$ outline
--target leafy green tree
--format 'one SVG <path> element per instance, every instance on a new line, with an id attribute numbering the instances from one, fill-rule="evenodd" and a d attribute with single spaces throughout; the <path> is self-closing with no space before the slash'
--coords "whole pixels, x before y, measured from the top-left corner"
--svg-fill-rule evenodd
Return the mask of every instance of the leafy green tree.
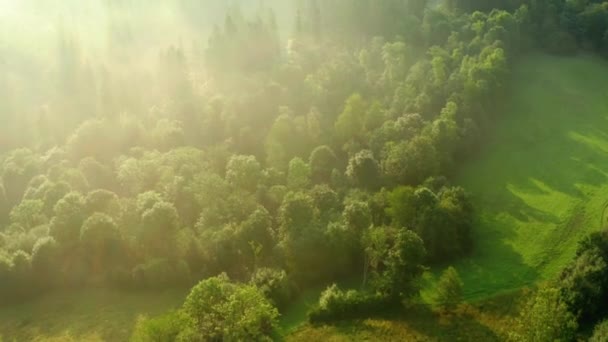
<path id="1" fill-rule="evenodd" d="M 353 185 L 372 190 L 377 188 L 381 182 L 381 171 L 378 163 L 370 150 L 362 150 L 350 159 L 346 172 L 346 174 Z"/>
<path id="2" fill-rule="evenodd" d="M 68 140 L 66 145 L 67 151 L 74 160 L 79 161 L 84 158 L 92 156 L 98 160 L 106 161 L 116 155 L 118 147 L 115 140 L 116 134 L 113 133 L 108 121 L 98 120 L 91 120 L 83 123 L 72 135 Z"/>
<path id="3" fill-rule="evenodd" d="M 584 240 L 579 247 L 576 259 L 561 272 L 559 280 L 562 296 L 570 311 L 579 316 L 580 322 L 592 321 L 606 310 L 601 303 L 608 295 L 607 291 L 605 290 L 608 283 L 607 262 L 606 256 L 608 250 L 602 248 L 606 241 L 604 236 L 603 239 L 591 237 L 586 241 Z"/>
<path id="4" fill-rule="evenodd" d="M 44 204 L 41 200 L 24 200 L 17 206 L 12 209 L 10 213 L 10 219 L 13 224 L 17 224 L 28 230 L 34 227 L 42 224 L 48 221 L 43 212 Z"/>
<path id="5" fill-rule="evenodd" d="M 110 191 L 106 190 L 95 190 L 88 193 L 85 199 L 85 205 L 89 214 L 98 213 L 104 213 L 111 216 L 118 214 L 120 207 L 118 196 L 114 193 Z"/>
<path id="6" fill-rule="evenodd" d="M 314 149 L 311 154 L 309 159 L 309 163 L 311 168 L 311 176 L 314 183 L 329 183 L 331 180 L 331 174 L 333 169 L 337 167 L 338 160 L 333 150 L 329 146 L 323 145 Z"/>
<path id="7" fill-rule="evenodd" d="M 413 232 L 408 230 L 385 227 L 375 227 L 370 229 L 364 238 L 363 243 L 366 256 L 366 266 L 364 270 L 364 281 L 367 277 L 367 273 L 371 273 L 371 285 L 374 290 L 393 301 L 400 300 L 407 300 L 419 294 L 419 284 L 418 279 L 423 273 L 425 269 L 423 265 L 426 255 L 423 241 Z"/>
<path id="8" fill-rule="evenodd" d="M 105 214 L 97 212 L 84 221 L 81 229 L 80 236 L 81 245 L 85 248 L 87 258 L 89 259 L 91 270 L 93 274 L 107 270 L 111 265 L 113 261 L 117 261 L 120 254 L 120 245 L 121 237 L 118 229 L 112 218 Z"/>
<path id="9" fill-rule="evenodd" d="M 142 213 L 141 220 L 142 227 L 139 238 L 144 247 L 146 252 L 151 256 L 162 257 L 170 257 L 175 256 L 175 241 L 177 232 L 179 228 L 179 219 L 176 208 L 171 204 L 166 202 L 158 202 L 151 208 Z"/>
<path id="10" fill-rule="evenodd" d="M 254 192 L 257 188 L 258 183 L 261 177 L 262 170 L 260 165 L 254 156 L 238 156 L 236 155 L 231 157 L 228 163 L 226 173 L 226 180 L 231 184 L 239 188 Z"/>
<path id="11" fill-rule="evenodd" d="M 604 320 L 596 325 L 593 330 L 593 334 L 589 340 L 589 342 L 602 342 L 608 340 L 608 321 Z"/>
<path id="12" fill-rule="evenodd" d="M 414 185 L 419 184 L 425 179 L 436 174 L 439 166 L 436 151 L 430 139 L 422 136 L 418 136 L 408 142 L 404 142 L 394 145 L 388 150 L 386 158 L 383 163 L 385 171 L 396 183 Z"/>
<path id="13" fill-rule="evenodd" d="M 136 199 L 137 212 L 141 215 L 148 210 L 151 209 L 158 203 L 164 202 L 163 196 L 157 192 L 153 191 L 150 191 L 139 194 Z"/>
<path id="14" fill-rule="evenodd" d="M 285 170 L 288 162 L 296 150 L 293 146 L 297 136 L 294 122 L 288 113 L 282 113 L 274 122 L 267 136 L 265 146 L 268 165 L 269 165 L 279 170 Z"/>
<path id="15" fill-rule="evenodd" d="M 259 207 L 244 221 L 239 226 L 236 233 L 236 237 L 241 244 L 240 246 L 241 254 L 247 256 L 248 262 L 254 261 L 254 271 L 260 262 L 265 261 L 271 257 L 276 241 L 273 226 L 272 217 L 268 211 L 263 207 Z M 257 246 L 260 250 L 259 251 L 253 246 Z"/>
<path id="16" fill-rule="evenodd" d="M 442 274 L 437 284 L 436 291 L 436 301 L 443 309 L 450 310 L 459 305 L 462 300 L 463 292 L 463 283 L 458 273 L 455 268 L 450 266 Z"/>
<path id="17" fill-rule="evenodd" d="M 253 341 L 269 339 L 277 325 L 278 312 L 269 302 L 261 291 L 254 286 L 248 285 L 238 285 L 231 283 L 225 274 L 202 281 L 192 289 L 183 306 L 183 311 L 192 321 L 195 331 L 201 340 L 246 340 Z"/>
<path id="18" fill-rule="evenodd" d="M 82 173 L 90 186 L 94 189 L 99 189 L 112 190 L 116 188 L 116 178 L 111 167 L 108 166 L 101 163 L 92 157 L 85 157 L 78 163 L 78 168 Z"/>
<path id="19" fill-rule="evenodd" d="M 345 104 L 343 111 L 337 119 L 335 126 L 337 136 L 343 144 L 353 141 L 357 142 L 363 139 L 365 119 L 367 110 L 367 105 L 360 94 L 354 94 L 348 98 Z"/>
<path id="20" fill-rule="evenodd" d="M 38 240 L 35 244 L 32 251 L 32 260 L 31 262 L 34 279 L 37 279 L 36 285 L 44 287 L 51 287 L 56 284 L 61 274 L 59 267 L 60 265 L 60 251 L 57 242 L 51 237 L 46 237 Z"/>
<path id="21" fill-rule="evenodd" d="M 71 192 L 57 202 L 54 208 L 55 215 L 51 221 L 50 226 L 50 235 L 55 239 L 57 243 L 68 248 L 75 246 L 78 242 L 80 237 L 80 229 L 86 217 L 86 210 L 85 201 L 82 195 L 75 192 Z"/>
<path id="22" fill-rule="evenodd" d="M 359 235 L 363 233 L 363 231 L 370 227 L 372 222 L 371 213 L 369 206 L 367 203 L 359 201 L 353 201 L 345 206 L 343 213 L 343 219 L 345 223 L 348 228 L 354 231 Z"/>
<path id="23" fill-rule="evenodd" d="M 324 184 L 314 186 L 311 190 L 309 194 L 313 197 L 315 207 L 319 209 L 321 215 L 330 215 L 334 212 L 339 210 L 341 206 L 340 200 L 338 194 L 327 185 Z"/>
<path id="24" fill-rule="evenodd" d="M 287 183 L 289 188 L 295 190 L 302 190 L 307 188 L 310 184 L 311 170 L 309 165 L 300 158 L 296 157 L 290 161 L 289 166 L 287 178 Z"/>
<path id="25" fill-rule="evenodd" d="M 260 290 L 271 303 L 280 310 L 285 309 L 294 295 L 294 287 L 285 271 L 283 270 L 268 268 L 258 268 L 251 278 L 250 283 Z"/>
<path id="26" fill-rule="evenodd" d="M 10 207 L 16 205 L 20 202 L 30 180 L 39 172 L 42 163 L 39 156 L 29 149 L 24 148 L 14 150 L 7 154 L 3 160 L 0 178 L 4 181 L 3 182 L 6 197 Z"/>
<path id="27" fill-rule="evenodd" d="M 570 341 L 574 339 L 578 326 L 575 315 L 569 311 L 567 304 L 563 302 L 558 289 L 545 286 L 539 289 L 537 293 L 525 304 L 520 314 L 515 323 L 515 328 L 509 335 L 509 340 L 514 341 Z"/>

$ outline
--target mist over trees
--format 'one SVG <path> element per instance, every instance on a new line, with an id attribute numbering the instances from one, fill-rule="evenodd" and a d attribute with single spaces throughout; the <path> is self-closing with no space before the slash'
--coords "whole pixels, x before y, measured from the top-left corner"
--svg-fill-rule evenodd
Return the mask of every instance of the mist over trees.
<path id="1" fill-rule="evenodd" d="M 132 290 L 195 286 L 181 309 L 159 320 L 141 321 L 136 336 L 144 340 L 161 325 L 171 339 L 200 340 L 260 340 L 273 334 L 279 309 L 284 309 L 298 290 L 354 278 L 362 282 L 359 292 L 330 285 L 308 317 L 314 323 L 355 317 L 413 300 L 420 292 L 420 277 L 428 266 L 449 262 L 474 251 L 472 228 L 474 211 L 467 190 L 449 183 L 452 173 L 482 145 L 508 83 L 510 66 L 518 56 L 538 47 L 561 54 L 581 48 L 605 53 L 608 13 L 605 5 L 590 1 L 446 1 L 439 4 L 423 0 L 357 1 L 265 1 L 175 0 L 152 5 L 146 1 L 54 1 L 27 0 L 0 6 L 0 223 L 0 304 L 19 301 L 53 289 L 105 286 Z M 584 319 L 602 310 L 591 305 L 606 297 L 599 289 L 606 281 L 595 277 L 606 264 L 601 250 L 580 250 L 577 263 L 563 271 L 564 298 L 557 299 L 556 291 L 544 290 L 527 305 L 523 318 L 558 302 L 559 316 L 572 330 L 577 327 L 565 307 Z M 461 300 L 463 284 L 452 267 L 442 276 L 440 301 L 450 309 Z M 229 318 L 234 329 L 227 330 L 220 316 Z M 551 338 L 561 331 L 542 332 Z M 533 333 L 522 328 L 521 337 Z"/>

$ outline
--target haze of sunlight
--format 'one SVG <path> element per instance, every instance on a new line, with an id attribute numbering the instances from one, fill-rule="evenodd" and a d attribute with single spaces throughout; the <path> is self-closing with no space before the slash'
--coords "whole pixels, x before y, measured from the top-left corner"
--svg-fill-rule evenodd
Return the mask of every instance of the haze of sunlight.
<path id="1" fill-rule="evenodd" d="M 567 0 L 0 0 L 0 341 L 326 341 L 608 341 L 608 198 L 607 126 L 608 52 L 608 1 Z"/>

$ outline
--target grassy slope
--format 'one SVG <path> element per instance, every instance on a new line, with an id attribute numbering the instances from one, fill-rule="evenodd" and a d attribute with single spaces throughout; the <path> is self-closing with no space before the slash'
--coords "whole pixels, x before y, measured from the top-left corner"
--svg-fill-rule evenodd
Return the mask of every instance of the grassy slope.
<path id="1" fill-rule="evenodd" d="M 47 295 L 38 300 L 15 306 L 0 309 L 0 335 L 4 337 L 4 342 L 23 341 L 126 341 L 131 334 L 135 321 L 139 315 L 156 316 L 181 305 L 186 295 L 186 290 L 159 292 L 128 293 L 108 290 L 95 289 L 70 293 L 59 293 Z"/>
<path id="2" fill-rule="evenodd" d="M 514 82 L 510 101 L 493 128 L 495 134 L 481 150 L 481 154 L 462 169 L 456 181 L 472 193 L 476 211 L 475 236 L 476 248 L 473 256 L 456 265 L 466 285 L 467 299 L 478 299 L 553 277 L 573 256 L 578 240 L 587 233 L 600 228 L 603 209 L 608 199 L 608 64 L 598 58 L 586 57 L 567 58 L 538 55 L 527 58 L 514 69 Z"/>

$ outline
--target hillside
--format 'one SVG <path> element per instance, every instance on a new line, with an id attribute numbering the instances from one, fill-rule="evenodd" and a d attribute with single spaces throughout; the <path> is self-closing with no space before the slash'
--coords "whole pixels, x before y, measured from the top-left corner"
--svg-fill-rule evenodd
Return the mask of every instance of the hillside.
<path id="1" fill-rule="evenodd" d="M 608 88 L 608 65 L 597 57 L 561 57 L 537 55 L 525 59 L 514 68 L 511 95 L 504 111 L 494 125 L 494 134 L 482 148 L 479 155 L 459 171 L 458 182 L 471 192 L 476 212 L 476 221 L 474 227 L 475 251 L 472 257 L 464 260 L 457 265 L 466 285 L 466 297 L 473 299 L 524 286 L 553 276 L 572 259 L 578 240 L 587 233 L 599 229 L 603 209 L 608 200 L 608 157 L 608 135 L 602 131 L 608 122 L 608 100 L 605 93 Z"/>

